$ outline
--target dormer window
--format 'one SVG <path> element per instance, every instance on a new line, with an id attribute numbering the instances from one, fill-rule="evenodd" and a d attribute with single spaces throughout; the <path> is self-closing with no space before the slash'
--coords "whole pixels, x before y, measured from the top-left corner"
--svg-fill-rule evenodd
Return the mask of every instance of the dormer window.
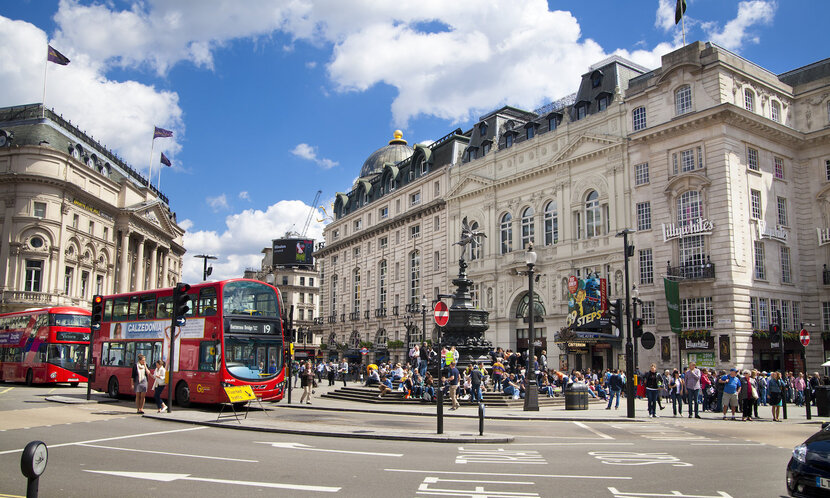
<path id="1" fill-rule="evenodd" d="M 488 127 L 487 123 L 483 122 L 479 124 L 479 135 L 482 137 L 486 136 L 487 131 Z"/>
<path id="2" fill-rule="evenodd" d="M 391 175 L 388 179 L 387 186 L 387 192 L 390 193 L 394 191 L 395 189 L 395 180 Z"/>
<path id="3" fill-rule="evenodd" d="M 420 175 L 424 175 L 428 172 L 428 168 L 426 160 L 422 158 L 419 163 Z"/>
<path id="4" fill-rule="evenodd" d="M 610 98 L 609 98 L 608 94 L 602 94 L 597 98 L 598 110 L 598 111 L 602 111 L 606 110 L 610 102 Z"/>
<path id="5" fill-rule="evenodd" d="M 576 120 L 580 120 L 585 118 L 587 115 L 588 105 L 587 101 L 579 104 L 576 108 Z"/>
<path id="6" fill-rule="evenodd" d="M 561 116 L 557 114 L 551 114 L 548 118 L 548 127 L 549 131 L 552 131 L 556 129 L 561 120 Z"/>
<path id="7" fill-rule="evenodd" d="M 485 140 L 482 144 L 482 156 L 483 156 L 490 152 L 492 144 L 492 141 L 488 140 Z"/>
<path id="8" fill-rule="evenodd" d="M 508 133 L 505 137 L 505 147 L 508 148 L 512 147 L 513 143 L 513 135 L 512 133 Z"/>
<path id="9" fill-rule="evenodd" d="M 592 88 L 597 88 L 601 86 L 603 78 L 603 74 L 601 71 L 597 70 L 591 74 L 591 78 Z"/>
<path id="10" fill-rule="evenodd" d="M 531 124 L 529 124 L 526 128 L 526 139 L 530 140 L 531 139 L 535 136 L 535 125 Z"/>

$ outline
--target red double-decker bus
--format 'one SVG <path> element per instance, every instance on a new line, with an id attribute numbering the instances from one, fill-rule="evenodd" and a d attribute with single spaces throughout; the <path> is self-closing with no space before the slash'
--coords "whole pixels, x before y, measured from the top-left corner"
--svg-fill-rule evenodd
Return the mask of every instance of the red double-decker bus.
<path id="1" fill-rule="evenodd" d="M 86 381 L 90 327 L 90 310 L 73 307 L 55 307 L 0 314 L 0 381 L 25 382 L 28 386 L 37 383 L 69 383 L 74 386 Z"/>
<path id="2" fill-rule="evenodd" d="M 188 406 L 192 403 L 217 403 L 229 401 L 222 387 L 250 385 L 258 398 L 277 401 L 283 398 L 284 366 L 282 303 L 279 291 L 271 285 L 255 280 L 235 279 L 194 285 L 188 290 L 191 300 L 185 324 L 170 332 L 173 309 L 173 288 L 103 296 L 103 321 L 93 340 L 93 361 L 96 368 L 90 387 L 115 397 L 121 394 L 135 395 L 130 373 L 139 353 L 145 355 L 147 364 L 154 370 L 156 360 L 164 360 L 169 376 L 169 381 L 162 394 L 166 400 L 170 387 L 179 406 Z M 174 354 L 172 362 L 168 360 L 171 337 L 174 342 Z"/>

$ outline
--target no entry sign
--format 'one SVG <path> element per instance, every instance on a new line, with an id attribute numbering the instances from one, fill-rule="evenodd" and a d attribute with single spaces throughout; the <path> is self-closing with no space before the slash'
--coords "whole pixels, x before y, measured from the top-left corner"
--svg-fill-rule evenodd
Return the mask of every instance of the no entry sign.
<path id="1" fill-rule="evenodd" d="M 799 334 L 799 338 L 802 345 L 806 347 L 810 342 L 810 336 L 807 330 L 806 329 L 802 329 Z"/>
<path id="2" fill-rule="evenodd" d="M 441 327 L 445 326 L 448 322 L 449 317 L 449 313 L 448 306 L 442 301 L 438 301 L 434 308 L 434 318 L 437 325 Z"/>

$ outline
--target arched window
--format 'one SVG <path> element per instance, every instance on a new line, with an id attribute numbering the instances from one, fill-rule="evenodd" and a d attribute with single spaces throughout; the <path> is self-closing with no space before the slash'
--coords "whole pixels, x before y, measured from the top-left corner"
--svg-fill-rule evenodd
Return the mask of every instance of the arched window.
<path id="1" fill-rule="evenodd" d="M 550 201 L 545 205 L 544 214 L 545 245 L 552 245 L 558 243 L 558 213 L 556 201 Z"/>
<path id="2" fill-rule="evenodd" d="M 509 213 L 505 213 L 501 219 L 500 225 L 501 247 L 501 254 L 506 254 L 512 251 L 512 217 Z"/>
<path id="3" fill-rule="evenodd" d="M 470 260 L 476 260 L 481 258 L 481 248 L 482 248 L 480 239 L 477 237 L 473 237 L 470 244 Z M 471 230 L 475 232 L 479 229 L 479 223 L 474 221 L 470 225 Z"/>
<path id="4" fill-rule="evenodd" d="M 529 315 L 529 294 L 526 293 L 517 307 L 515 318 L 527 318 Z M 534 311 L 535 309 L 534 317 L 538 318 L 546 316 L 546 310 L 539 294 L 534 292 Z"/>
<path id="5" fill-rule="evenodd" d="M 598 193 L 595 191 L 590 191 L 586 198 L 585 208 L 586 230 L 586 237 L 590 238 L 602 235 L 602 219 Z"/>
<path id="6" fill-rule="evenodd" d="M 521 225 L 522 233 L 521 242 L 522 248 L 527 248 L 529 244 L 534 243 L 534 237 L 535 227 L 533 218 L 534 214 L 534 211 L 532 207 L 528 207 L 522 212 Z"/>
<path id="7" fill-rule="evenodd" d="M 387 182 L 387 190 L 386 188 L 387 193 L 392 193 L 395 189 L 395 181 L 394 177 L 390 175 Z"/>
<path id="8" fill-rule="evenodd" d="M 675 95 L 676 115 L 684 114 L 692 110 L 692 98 L 691 87 L 688 85 L 684 85 L 676 90 Z"/>
<path id="9" fill-rule="evenodd" d="M 744 91 L 744 101 L 745 109 L 751 112 L 754 112 L 754 93 L 751 89 L 747 88 Z"/>
<path id="10" fill-rule="evenodd" d="M 387 269 L 388 269 L 386 260 L 382 260 L 378 266 L 378 307 L 381 309 L 385 309 L 387 300 L 387 289 L 386 285 L 387 279 Z"/>
<path id="11" fill-rule="evenodd" d="M 360 269 L 356 267 L 353 271 L 353 312 L 358 313 L 360 312 Z"/>
<path id="12" fill-rule="evenodd" d="M 781 106 L 779 102 L 772 100 L 770 108 L 771 116 L 770 116 L 773 121 L 781 123 Z"/>
<path id="13" fill-rule="evenodd" d="M 677 198 L 677 224 L 680 226 L 684 226 L 692 223 L 702 216 L 702 203 L 699 191 L 691 190 L 683 193 Z"/>
<path id="14" fill-rule="evenodd" d="M 633 126 L 633 130 L 636 131 L 641 130 L 646 128 L 646 107 L 638 107 L 633 110 L 632 114 Z"/>
<path id="15" fill-rule="evenodd" d="M 421 265 L 420 250 L 415 250 L 410 253 L 409 270 L 409 280 L 410 304 L 419 304 L 420 300 L 420 269 Z"/>

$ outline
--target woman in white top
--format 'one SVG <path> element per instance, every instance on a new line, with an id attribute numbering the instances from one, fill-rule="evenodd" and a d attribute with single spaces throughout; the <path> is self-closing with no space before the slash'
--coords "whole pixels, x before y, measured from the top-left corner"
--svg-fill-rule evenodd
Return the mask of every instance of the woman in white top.
<path id="1" fill-rule="evenodd" d="M 167 410 L 167 405 L 163 402 L 162 393 L 165 386 L 165 378 L 166 372 L 163 360 L 156 360 L 156 368 L 153 373 L 154 381 L 154 397 L 159 413 Z"/>

